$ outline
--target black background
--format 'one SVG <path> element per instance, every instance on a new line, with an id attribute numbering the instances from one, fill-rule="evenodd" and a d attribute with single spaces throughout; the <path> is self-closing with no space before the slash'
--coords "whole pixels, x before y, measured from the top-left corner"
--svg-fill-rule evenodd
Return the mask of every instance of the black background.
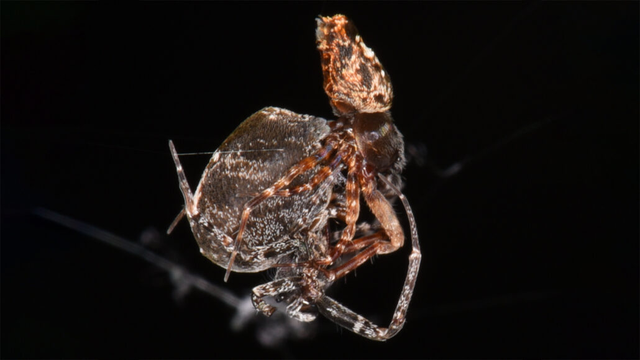
<path id="1" fill-rule="evenodd" d="M 2 3 L 2 357 L 473 357 L 638 358 L 638 3 L 525 3 L 308 3 L 150 3 L 113 7 L 102 4 Z M 316 337 L 288 341 L 273 350 L 259 345 L 254 329 L 234 333 L 228 324 L 234 311 L 213 298 L 194 291 L 176 303 L 168 278 L 144 261 L 30 213 L 36 207 L 47 208 L 136 241 L 151 228 L 163 232 L 183 205 L 167 143 L 172 138 L 180 152 L 213 151 L 244 118 L 268 105 L 331 119 L 314 38 L 316 15 L 347 14 L 391 75 L 395 91 L 393 115 L 409 147 L 423 154 L 407 166 L 405 191 L 418 221 L 424 260 L 405 329 L 394 339 L 382 344 L 361 338 L 318 318 Z M 335 287 L 334 297 L 384 326 L 389 320 L 404 278 L 408 247 L 397 254 L 382 256 Z M 225 272 L 202 257 L 185 222 L 164 241 L 166 248 L 183 256 L 178 262 L 219 285 Z M 226 287 L 240 296 L 268 279 L 268 275 L 233 274 Z M 194 187 L 209 156 L 183 156 L 186 174 Z M 472 158 L 458 175 L 440 179 L 429 164 L 442 168 Z"/>

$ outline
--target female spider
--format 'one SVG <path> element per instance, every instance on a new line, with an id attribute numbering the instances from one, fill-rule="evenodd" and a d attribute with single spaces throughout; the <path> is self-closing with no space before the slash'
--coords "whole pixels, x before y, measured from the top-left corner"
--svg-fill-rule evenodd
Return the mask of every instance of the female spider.
<path id="1" fill-rule="evenodd" d="M 402 183 L 400 174 L 405 164 L 403 140 L 390 115 L 392 88 L 389 77 L 373 52 L 365 45 L 353 24 L 343 15 L 317 18 L 317 45 L 321 55 L 325 89 L 337 120 L 332 121 L 275 108 L 265 108 L 244 121 L 213 155 L 194 194 L 190 190 L 173 144 L 170 145 L 186 204 L 178 219 L 186 215 L 203 254 L 227 270 L 225 282 L 231 272 L 257 272 L 273 267 L 278 269 L 274 280 L 253 289 L 253 301 L 255 308 L 269 317 L 276 309 L 263 300 L 267 296 L 286 301 L 288 315 L 301 321 L 312 321 L 319 312 L 336 323 L 362 336 L 381 341 L 391 338 L 402 328 L 415 284 L 421 257 L 415 221 L 407 200 L 399 189 Z M 391 253 L 404 245 L 404 232 L 389 200 L 401 198 L 409 220 L 413 247 L 403 289 L 390 324 L 387 328 L 381 328 L 325 295 L 325 290 L 336 280 L 346 275 L 375 255 Z M 362 196 L 378 223 L 371 225 L 377 232 L 355 239 Z M 333 219 L 341 224 L 337 239 L 330 235 L 328 219 Z"/>

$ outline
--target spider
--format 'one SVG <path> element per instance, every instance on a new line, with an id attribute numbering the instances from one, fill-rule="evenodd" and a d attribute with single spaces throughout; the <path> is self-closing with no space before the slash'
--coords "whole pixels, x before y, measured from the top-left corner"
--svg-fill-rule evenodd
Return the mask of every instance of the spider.
<path id="1" fill-rule="evenodd" d="M 257 272 L 272 268 L 277 268 L 274 281 L 253 288 L 252 300 L 256 309 L 269 317 L 276 309 L 263 298 L 268 297 L 287 302 L 287 315 L 301 321 L 313 321 L 319 313 L 355 333 L 374 340 L 384 341 L 396 335 L 403 326 L 416 281 L 421 257 L 415 221 L 407 200 L 400 190 L 402 183 L 400 174 L 405 165 L 403 137 L 395 126 L 389 111 L 393 95 L 390 79 L 374 53 L 365 45 L 353 24 L 343 15 L 317 18 L 316 40 L 321 56 L 325 90 L 337 120 L 333 121 L 271 107 L 255 113 L 238 127 L 213 155 L 202 176 L 196 192 L 192 194 L 172 141 L 170 145 L 186 206 L 169 229 L 169 233 L 185 214 L 203 255 L 226 270 L 225 282 L 231 272 Z M 410 224 L 412 248 L 405 283 L 390 324 L 387 328 L 380 327 L 325 295 L 325 290 L 338 279 L 343 277 L 377 254 L 388 254 L 404 246 L 404 232 L 390 202 L 398 197 L 403 204 Z M 376 223 L 358 223 L 361 196 L 375 217 Z M 330 232 L 329 219 L 341 224 L 339 231 Z M 366 235 L 356 238 L 357 229 L 370 228 Z"/>

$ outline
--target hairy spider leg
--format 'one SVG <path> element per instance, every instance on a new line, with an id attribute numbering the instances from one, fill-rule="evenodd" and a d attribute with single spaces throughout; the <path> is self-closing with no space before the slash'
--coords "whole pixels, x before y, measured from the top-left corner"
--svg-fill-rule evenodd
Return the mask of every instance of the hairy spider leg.
<path id="1" fill-rule="evenodd" d="M 183 195 L 185 202 L 185 207 L 181 211 L 176 217 L 172 223 L 167 231 L 167 235 L 171 233 L 177 224 L 186 214 L 193 215 L 196 209 L 195 209 L 193 201 L 193 196 L 190 187 L 183 169 L 179 159 L 178 154 L 172 141 L 169 139 L 169 145 L 170 149 L 176 168 L 180 184 L 181 191 Z"/>
<path id="2" fill-rule="evenodd" d="M 347 158 L 349 162 L 348 167 L 347 182 L 346 180 L 345 191 L 346 204 L 345 223 L 346 225 L 341 235 L 339 242 L 334 246 L 330 252 L 330 257 L 332 262 L 336 260 L 343 252 L 345 246 L 352 241 L 356 231 L 356 225 L 360 212 L 360 188 L 358 185 L 358 181 L 357 166 L 354 165 L 357 163 L 357 155 L 355 156 L 350 156 Z"/>
<path id="3" fill-rule="evenodd" d="M 289 197 L 306 191 L 310 191 L 317 187 L 321 184 L 328 178 L 335 173 L 336 169 L 338 169 L 341 162 L 342 158 L 338 152 L 329 165 L 325 166 L 318 171 L 307 183 L 293 187 L 289 189 L 282 189 L 274 192 L 273 196 Z"/>
<path id="4" fill-rule="evenodd" d="M 316 301 L 319 312 L 332 321 L 360 335 L 373 340 L 384 341 L 389 339 L 397 334 L 405 324 L 407 311 L 414 291 L 422 255 L 421 254 L 417 231 L 417 227 L 414 216 L 407 199 L 392 183 L 382 176 L 378 177 L 387 184 L 402 202 L 410 224 L 412 244 L 412 251 L 409 257 L 409 265 L 402 292 L 388 328 L 379 327 L 367 319 L 327 296 L 323 296 Z M 372 256 L 380 249 L 384 249 L 385 242 L 376 242 L 358 254 L 354 258 L 362 257 L 365 261 Z M 364 262 L 359 259 L 354 262 L 354 268 Z M 344 264 L 333 271 L 346 272 L 340 269 Z"/>
<path id="5" fill-rule="evenodd" d="M 381 248 L 379 254 L 387 254 L 395 251 L 404 245 L 404 233 L 396 213 L 392 206 L 385 196 L 377 189 L 377 182 L 372 174 L 370 176 L 364 176 L 359 179 L 361 183 L 364 198 L 371 211 L 379 222 L 389 238 L 389 242 L 385 242 Z M 380 179 L 385 179 L 381 175 Z"/>
<path id="6" fill-rule="evenodd" d="M 265 302 L 263 297 L 270 296 L 274 296 L 297 289 L 297 285 L 301 279 L 301 277 L 294 277 L 290 278 L 285 278 L 273 281 L 253 288 L 251 298 L 254 307 L 265 315 L 269 317 L 276 311 L 275 307 Z"/>
<path id="7" fill-rule="evenodd" d="M 388 237 L 384 230 L 379 230 L 372 234 L 355 239 L 350 242 L 344 249 L 343 254 L 347 254 L 355 252 L 367 247 L 381 240 L 388 241 Z"/>

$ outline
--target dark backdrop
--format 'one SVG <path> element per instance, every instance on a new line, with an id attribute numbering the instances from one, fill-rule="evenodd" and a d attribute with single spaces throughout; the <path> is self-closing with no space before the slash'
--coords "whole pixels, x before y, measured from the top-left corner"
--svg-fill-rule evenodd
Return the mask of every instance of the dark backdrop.
<path id="1" fill-rule="evenodd" d="M 533 357 L 638 358 L 638 3 L 621 3 L 358 3 L 328 3 L 149 3 L 114 7 L 101 4 L 2 3 L 2 357 Z M 31 213 L 36 206 L 52 210 L 135 241 L 166 229 L 183 204 L 167 143 L 172 138 L 181 152 L 213 151 L 242 120 L 263 107 L 272 105 L 331 119 L 314 38 L 316 15 L 347 14 L 391 75 L 395 91 L 393 115 L 414 155 L 405 172 L 406 192 L 418 222 L 424 256 L 416 291 L 403 332 L 385 344 L 368 341 L 319 318 L 314 338 L 291 340 L 274 349 L 261 346 L 254 327 L 235 333 L 229 328 L 233 310 L 196 290 L 175 302 L 168 277 L 144 261 Z M 407 251 L 381 257 L 334 287 L 333 296 L 383 325 L 389 321 L 406 271 Z M 178 263 L 220 285 L 225 271 L 201 257 L 186 223 L 182 223 L 171 237 L 155 236 Z M 233 274 L 226 288 L 241 296 L 268 279 L 268 275 Z M 194 187 L 209 156 L 183 156 L 188 178 Z M 466 159 L 462 172 L 443 178 L 436 172 Z"/>

